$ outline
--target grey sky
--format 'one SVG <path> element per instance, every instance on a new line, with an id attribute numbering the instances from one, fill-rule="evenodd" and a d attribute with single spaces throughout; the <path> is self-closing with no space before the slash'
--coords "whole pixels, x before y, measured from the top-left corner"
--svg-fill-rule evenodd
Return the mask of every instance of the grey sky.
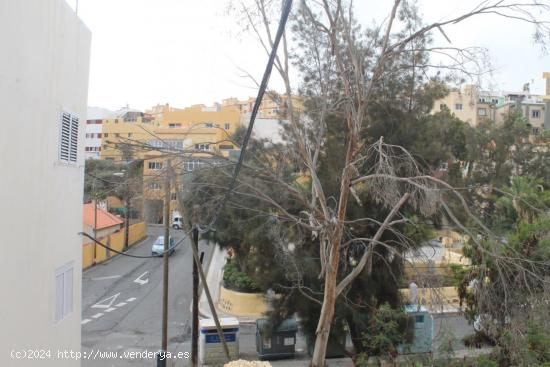
<path id="1" fill-rule="evenodd" d="M 238 66 L 260 79 L 267 57 L 257 42 L 248 36 L 235 37 L 240 26 L 224 12 L 227 0 L 79 0 L 79 15 L 93 33 L 90 76 L 89 105 L 116 109 L 128 103 L 131 107 L 145 109 L 157 103 L 168 103 L 180 107 L 198 103 L 210 104 L 223 98 L 234 96 L 242 98 L 256 94 L 253 82 L 241 76 Z M 494 87 L 507 90 L 519 90 L 524 83 L 534 80 L 532 91 L 543 94 L 542 71 L 550 71 L 550 56 L 541 54 L 540 48 L 532 44 L 532 26 L 492 16 L 483 16 L 448 29 L 447 33 L 454 46 L 481 46 L 489 48 L 496 71 L 490 79 Z M 426 21 L 435 21 L 472 7 L 476 0 L 455 1 L 441 0 L 418 0 Z M 391 1 L 355 0 L 357 17 L 364 23 L 386 17 Z M 438 44 L 447 43 L 439 36 L 435 36 Z M 76 0 L 66 0 L 74 7 Z M 278 83 L 274 81 L 273 86 L 277 89 Z"/>

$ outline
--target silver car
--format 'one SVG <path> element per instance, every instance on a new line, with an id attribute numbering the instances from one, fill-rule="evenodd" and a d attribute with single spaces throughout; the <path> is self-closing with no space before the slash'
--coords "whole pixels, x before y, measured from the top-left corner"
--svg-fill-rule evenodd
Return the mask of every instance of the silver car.
<path id="1" fill-rule="evenodd" d="M 160 236 L 159 235 L 152 246 L 152 250 L 151 251 L 152 255 L 163 256 L 164 250 L 164 236 Z M 170 237 L 169 240 L 169 250 L 168 255 L 171 255 L 175 250 L 175 243 L 174 238 Z"/>

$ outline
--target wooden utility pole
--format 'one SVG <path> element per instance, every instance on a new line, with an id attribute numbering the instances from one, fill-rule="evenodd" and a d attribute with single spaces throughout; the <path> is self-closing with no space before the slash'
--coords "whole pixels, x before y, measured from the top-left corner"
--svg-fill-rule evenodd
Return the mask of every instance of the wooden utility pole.
<path id="1" fill-rule="evenodd" d="M 93 233 L 94 239 L 97 239 L 97 201 L 96 184 L 96 180 L 94 177 L 93 186 L 93 192 L 94 200 L 93 198 L 94 208 L 94 222 Z M 92 265 L 96 265 L 96 251 L 97 245 L 94 241 L 93 246 L 93 254 Z"/>
<path id="2" fill-rule="evenodd" d="M 167 160 L 167 165 L 165 185 L 164 216 L 164 240 L 163 271 L 163 292 L 162 315 L 162 350 L 165 354 L 167 350 L 167 342 L 168 338 L 167 334 L 168 330 L 168 295 L 169 263 L 170 229 L 169 214 L 170 216 L 170 183 L 171 161 Z M 158 363 L 156 364 L 161 367 L 166 367 L 166 359 L 164 355 Z"/>
<path id="3" fill-rule="evenodd" d="M 198 266 L 198 274 L 209 305 L 210 310 L 217 329 L 218 336 L 222 344 L 227 361 L 231 361 L 231 358 L 225 338 L 211 295 L 204 271 L 202 266 Z M 185 210 L 183 210 L 184 206 L 184 202 L 182 197 L 180 191 L 176 189 L 176 195 L 180 208 L 182 208 L 181 212 L 183 219 L 182 224 L 186 232 L 189 233 L 192 229 L 190 224 L 191 222 Z M 197 250 L 198 246 L 191 245 L 194 262 L 201 265 L 201 260 Z M 176 177 L 170 169 L 170 174 L 174 182 L 174 187 L 178 188 Z M 192 236 L 192 240 L 195 241 L 195 240 Z"/>
<path id="4" fill-rule="evenodd" d="M 198 311 L 199 299 L 198 291 L 199 285 L 199 278 L 197 262 L 193 261 L 192 277 L 193 279 L 193 292 L 192 315 L 192 353 L 191 357 L 192 361 L 192 366 L 194 367 L 198 366 L 198 353 L 199 321 Z M 198 241 L 199 237 L 198 220 L 198 207 L 196 204 L 193 208 L 193 239 L 192 244 L 194 253 L 198 252 Z"/>

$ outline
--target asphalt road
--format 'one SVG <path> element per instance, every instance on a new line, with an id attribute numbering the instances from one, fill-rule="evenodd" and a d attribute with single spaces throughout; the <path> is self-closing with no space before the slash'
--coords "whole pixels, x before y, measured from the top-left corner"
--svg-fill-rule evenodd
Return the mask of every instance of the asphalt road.
<path id="1" fill-rule="evenodd" d="M 144 352 L 157 352 L 161 346 L 162 288 L 163 262 L 161 257 L 145 259 L 133 258 L 119 255 L 106 262 L 84 271 L 82 287 L 82 366 L 156 366 L 156 359 L 146 357 Z M 192 298 L 192 255 L 189 239 L 186 238 L 170 257 L 168 317 L 168 351 L 173 353 L 190 351 L 191 314 L 190 309 Z M 150 255 L 152 244 L 158 235 L 163 235 L 163 227 L 148 226 L 148 238 L 130 249 L 129 253 L 139 255 Z M 207 245 L 200 240 L 199 251 L 205 251 L 204 263 L 208 265 L 214 244 Z M 184 231 L 171 229 L 171 236 L 178 240 L 184 237 Z M 187 359 L 175 360 L 177 366 L 187 365 Z"/>

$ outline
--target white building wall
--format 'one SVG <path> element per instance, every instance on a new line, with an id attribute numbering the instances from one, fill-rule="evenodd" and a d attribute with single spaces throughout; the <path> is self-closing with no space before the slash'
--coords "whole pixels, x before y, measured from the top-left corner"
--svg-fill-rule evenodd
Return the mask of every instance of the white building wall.
<path id="1" fill-rule="evenodd" d="M 102 142 L 102 138 L 97 137 L 102 133 L 102 124 L 87 124 L 86 122 L 85 133 L 86 133 L 85 138 L 85 159 L 100 159 L 100 150 Z"/>
<path id="2" fill-rule="evenodd" d="M 2 178 L 0 182 L 0 229 L 3 254 L 0 258 L 0 292 L 2 299 L 0 310 L 0 366 L 38 366 L 47 367 L 80 366 L 80 360 L 57 360 L 57 351 L 80 351 L 81 335 L 81 287 L 82 239 L 77 233 L 82 230 L 82 215 L 84 140 L 91 33 L 63 0 L 1 0 L 0 5 L 0 106 L 5 131 L 0 136 L 0 158 L 2 162 Z M 60 116 L 62 109 L 80 116 L 77 164 L 62 163 L 59 159 Z M 66 264 L 73 264 L 73 310 L 59 322 L 55 322 L 56 269 Z M 51 350 L 51 359 L 38 360 L 26 359 L 12 360 L 13 352 L 25 350 Z"/>

